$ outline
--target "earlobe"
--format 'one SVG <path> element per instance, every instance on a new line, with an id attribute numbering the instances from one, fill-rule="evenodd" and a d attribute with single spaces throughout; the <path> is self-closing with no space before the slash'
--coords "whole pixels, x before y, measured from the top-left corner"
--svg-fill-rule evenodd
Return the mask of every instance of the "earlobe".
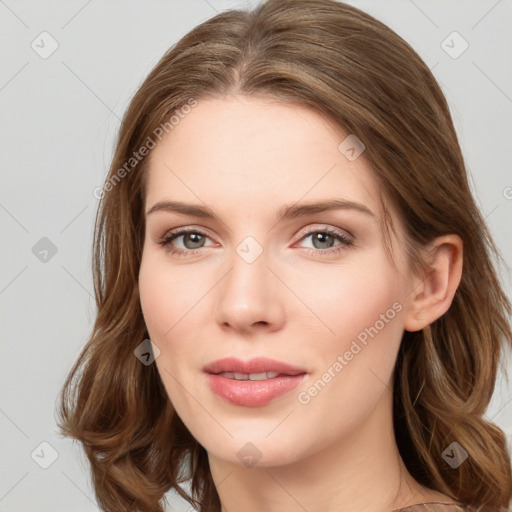
<path id="1" fill-rule="evenodd" d="M 422 277 L 418 276 L 413 280 L 406 313 L 404 318 L 404 329 L 411 332 L 418 331 L 432 323 L 444 314 L 450 307 L 462 276 L 463 260 L 463 243 L 461 238 L 453 233 L 436 238 L 428 247 L 428 253 L 426 257 L 427 269 Z"/>

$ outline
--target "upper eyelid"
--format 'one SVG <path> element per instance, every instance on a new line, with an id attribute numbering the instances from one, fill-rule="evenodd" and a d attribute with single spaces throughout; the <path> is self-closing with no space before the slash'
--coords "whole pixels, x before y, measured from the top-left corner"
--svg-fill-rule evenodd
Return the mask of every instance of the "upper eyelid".
<path id="1" fill-rule="evenodd" d="M 330 225 L 324 223 L 320 225 L 322 226 L 317 228 L 309 227 L 300 230 L 299 233 L 305 235 L 310 234 L 313 232 L 332 231 L 336 232 L 341 235 L 353 239 L 354 235 L 346 229 Z"/>

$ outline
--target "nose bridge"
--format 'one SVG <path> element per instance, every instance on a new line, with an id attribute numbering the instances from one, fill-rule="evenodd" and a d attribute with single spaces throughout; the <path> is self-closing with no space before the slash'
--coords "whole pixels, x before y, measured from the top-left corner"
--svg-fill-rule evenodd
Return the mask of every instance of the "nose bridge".
<path id="1" fill-rule="evenodd" d="M 231 269 L 225 277 L 222 284 L 219 288 L 219 295 L 215 316 L 219 324 L 228 324 L 237 329 L 246 330 L 256 324 L 279 324 L 282 320 L 283 306 L 280 302 L 276 278 L 266 265 L 270 265 L 268 251 L 258 242 L 254 236 L 247 236 L 234 248 L 230 258 Z"/>

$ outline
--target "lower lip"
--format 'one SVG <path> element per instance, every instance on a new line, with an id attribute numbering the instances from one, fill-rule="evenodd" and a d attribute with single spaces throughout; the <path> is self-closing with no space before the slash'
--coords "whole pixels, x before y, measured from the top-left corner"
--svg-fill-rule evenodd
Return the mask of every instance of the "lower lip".
<path id="1" fill-rule="evenodd" d="M 222 398 L 233 404 L 248 407 L 257 407 L 265 405 L 277 397 L 292 390 L 300 384 L 307 374 L 303 374 L 294 376 L 282 376 L 274 378 L 257 381 L 245 380 L 237 380 L 214 374 L 208 374 L 208 383 L 213 392 Z"/>

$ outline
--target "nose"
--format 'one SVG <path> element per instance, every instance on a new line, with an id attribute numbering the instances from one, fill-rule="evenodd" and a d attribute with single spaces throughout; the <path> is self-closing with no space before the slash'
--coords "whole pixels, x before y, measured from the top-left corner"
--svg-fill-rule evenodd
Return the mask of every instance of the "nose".
<path id="1" fill-rule="evenodd" d="M 217 291 L 215 315 L 215 320 L 222 329 L 230 329 L 246 334 L 259 330 L 275 331 L 283 327 L 285 320 L 285 309 L 282 297 L 283 292 L 281 283 L 273 271 L 269 268 L 265 251 L 253 262 L 247 262 L 236 253 L 233 254 L 232 267 L 216 289 Z"/>

